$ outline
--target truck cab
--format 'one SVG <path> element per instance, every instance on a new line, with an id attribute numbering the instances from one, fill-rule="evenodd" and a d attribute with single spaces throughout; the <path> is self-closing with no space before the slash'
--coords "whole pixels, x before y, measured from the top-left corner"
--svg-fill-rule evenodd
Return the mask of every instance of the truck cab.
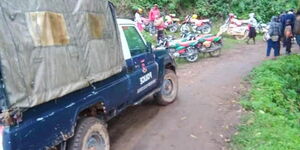
<path id="1" fill-rule="evenodd" d="M 159 105 L 165 106 L 172 103 L 176 100 L 178 89 L 178 83 L 176 73 L 176 63 L 166 50 L 153 50 L 151 44 L 147 43 L 136 27 L 134 22 L 126 19 L 117 19 L 117 26 L 121 42 L 124 59 L 124 65 L 121 72 L 106 79 L 92 84 L 91 85 L 56 99 L 27 109 L 21 112 L 17 112 L 8 116 L 10 123 L 2 119 L 0 127 L 0 150 L 42 150 L 46 149 L 67 150 L 89 150 L 93 149 L 102 150 L 110 150 L 109 137 L 106 122 L 120 113 L 128 107 L 139 104 L 152 95 Z"/>
<path id="2" fill-rule="evenodd" d="M 124 19 L 117 19 L 121 40 L 124 58 L 125 59 L 128 71 L 128 75 L 130 79 L 133 79 L 132 85 L 135 89 L 133 94 L 134 98 L 132 97 L 133 103 L 137 103 L 143 96 L 156 88 L 159 83 L 159 66 L 155 59 L 155 55 L 152 50 L 151 45 L 146 43 L 144 39 L 140 33 L 135 26 L 134 22 Z"/>

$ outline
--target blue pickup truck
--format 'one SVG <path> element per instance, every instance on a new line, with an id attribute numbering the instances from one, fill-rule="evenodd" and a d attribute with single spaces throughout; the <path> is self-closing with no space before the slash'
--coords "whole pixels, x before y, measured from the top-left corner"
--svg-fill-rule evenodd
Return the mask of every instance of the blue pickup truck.
<path id="1" fill-rule="evenodd" d="M 0 150 L 42 150 L 46 149 L 67 150 L 110 150 L 110 145 L 106 122 L 116 116 L 125 109 L 130 106 L 138 105 L 148 97 L 153 96 L 157 103 L 164 106 L 176 101 L 178 86 L 175 63 L 171 56 L 164 50 L 153 50 L 151 44 L 147 44 L 141 34 L 137 29 L 134 22 L 124 19 L 114 19 L 118 31 L 118 35 L 120 40 L 124 58 L 123 67 L 121 71 L 103 80 L 93 83 L 88 86 L 62 96 L 50 101 L 45 102 L 26 109 L 22 109 L 21 113 L 12 113 L 1 119 L 0 134 Z M 1 79 L 0 99 L 4 102 L 6 98 L 5 88 Z M 2 113 L 11 113 L 7 112 L 2 110 Z"/>

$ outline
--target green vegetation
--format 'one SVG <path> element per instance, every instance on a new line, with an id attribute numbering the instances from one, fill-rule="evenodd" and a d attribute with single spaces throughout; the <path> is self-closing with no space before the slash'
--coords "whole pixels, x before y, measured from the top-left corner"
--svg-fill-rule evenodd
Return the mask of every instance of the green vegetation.
<path id="1" fill-rule="evenodd" d="M 146 41 L 152 43 L 152 45 L 154 45 L 158 42 L 156 42 L 156 37 L 151 35 L 149 35 L 151 34 L 145 31 L 144 32 L 143 30 L 142 35 Z"/>
<path id="2" fill-rule="evenodd" d="M 296 150 L 300 149 L 300 93 L 300 56 L 298 55 L 289 56 L 283 57 L 275 61 L 268 61 L 263 64 L 252 72 L 250 76 L 250 82 L 252 86 L 248 96 L 241 102 L 244 108 L 251 111 L 251 112 L 248 116 L 244 118 L 243 124 L 239 128 L 239 132 L 233 139 L 234 149 L 241 150 Z"/>
<path id="3" fill-rule="evenodd" d="M 132 13 L 133 9 L 142 8 L 148 10 L 154 5 L 152 4 L 158 4 L 164 12 L 169 13 L 176 13 L 182 16 L 189 14 L 195 13 L 203 17 L 214 18 L 214 19 L 223 18 L 227 16 L 231 12 L 235 13 L 238 17 L 243 18 L 248 18 L 248 14 L 254 11 L 257 15 L 258 20 L 263 21 L 269 21 L 272 15 L 276 15 L 285 10 L 293 8 L 300 8 L 300 0 L 112 0 L 118 8 L 120 13 L 119 14 L 124 16 L 124 14 Z"/>

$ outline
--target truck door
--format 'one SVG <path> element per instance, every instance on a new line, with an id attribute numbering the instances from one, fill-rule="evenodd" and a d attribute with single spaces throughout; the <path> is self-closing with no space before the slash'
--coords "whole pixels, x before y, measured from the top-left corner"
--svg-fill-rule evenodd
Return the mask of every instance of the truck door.
<path id="1" fill-rule="evenodd" d="M 130 58 L 126 60 L 128 68 L 131 68 L 129 72 L 130 78 L 132 85 L 132 90 L 133 102 L 135 102 L 139 100 L 150 92 L 157 87 L 158 71 L 158 64 L 156 63 L 154 54 L 152 53 L 146 45 L 145 42 L 135 26 L 129 25 L 123 25 L 121 30 L 123 31 L 130 54 Z"/>

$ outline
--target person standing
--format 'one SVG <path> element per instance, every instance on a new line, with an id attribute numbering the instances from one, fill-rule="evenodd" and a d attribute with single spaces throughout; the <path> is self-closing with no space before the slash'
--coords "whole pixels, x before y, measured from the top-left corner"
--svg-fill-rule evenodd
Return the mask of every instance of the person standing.
<path id="1" fill-rule="evenodd" d="M 277 22 L 278 18 L 274 16 L 273 16 L 270 23 L 269 24 L 270 27 L 268 33 L 270 38 L 268 39 L 267 44 L 267 52 L 266 56 L 269 57 L 271 52 L 272 47 L 274 50 L 274 57 L 277 58 L 275 57 L 279 56 L 280 43 L 281 27 L 282 28 L 280 23 Z"/>
<path id="2" fill-rule="evenodd" d="M 154 17 L 159 16 L 160 16 L 160 11 L 157 4 L 154 4 L 153 8 L 150 10 L 149 15 L 149 20 L 150 22 L 154 22 L 156 18 Z"/>
<path id="3" fill-rule="evenodd" d="M 288 11 L 283 15 L 282 16 L 280 19 L 280 21 L 282 25 L 281 33 L 282 35 L 281 34 L 282 38 L 283 46 L 284 47 L 286 46 L 286 42 L 284 41 L 286 41 L 284 33 L 286 25 L 287 20 L 290 20 L 290 24 L 291 24 L 292 31 L 294 30 L 295 16 L 293 10 L 290 10 Z"/>
<path id="4" fill-rule="evenodd" d="M 142 23 L 143 23 L 141 15 L 142 15 L 143 10 L 140 8 L 138 8 L 135 14 L 135 21 L 136 25 L 140 32 L 143 31 L 143 27 Z"/>
<path id="5" fill-rule="evenodd" d="M 158 42 L 163 38 L 164 34 L 165 24 L 162 16 L 158 16 L 158 14 L 155 18 L 154 25 L 158 32 L 157 33 L 157 42 Z"/>
<path id="6" fill-rule="evenodd" d="M 253 43 L 255 44 L 256 33 L 257 21 L 255 18 L 255 14 L 254 13 L 250 13 L 249 16 L 250 17 L 248 21 L 249 32 L 248 37 L 248 41 L 247 39 L 246 43 L 249 44 L 250 39 L 253 39 Z"/>
<path id="7" fill-rule="evenodd" d="M 293 35 L 292 30 L 293 32 L 292 27 L 292 25 L 291 20 L 287 19 L 289 20 L 286 20 L 286 23 L 284 33 L 285 39 L 284 37 L 285 41 L 284 41 L 286 48 L 286 54 L 290 54 L 291 52 L 292 42 L 291 44 Z"/>
<path id="8" fill-rule="evenodd" d="M 290 20 L 290 25 L 292 29 L 292 32 L 294 30 L 295 18 L 294 10 L 291 9 L 291 11 L 290 9 L 285 17 L 285 22 L 284 23 L 288 22 L 286 21 L 289 20 Z"/>
<path id="9" fill-rule="evenodd" d="M 159 8 L 157 4 L 154 4 L 154 5 L 151 9 L 149 13 L 149 21 L 150 25 L 149 23 L 150 27 L 149 25 L 151 35 L 155 33 L 153 32 L 156 32 L 154 24 L 154 22 L 156 18 L 156 16 L 160 16 L 160 12 Z"/>
<path id="10" fill-rule="evenodd" d="M 296 14 L 296 16 L 294 28 L 294 32 L 296 39 L 296 41 L 300 49 L 300 10 L 298 10 Z"/>

